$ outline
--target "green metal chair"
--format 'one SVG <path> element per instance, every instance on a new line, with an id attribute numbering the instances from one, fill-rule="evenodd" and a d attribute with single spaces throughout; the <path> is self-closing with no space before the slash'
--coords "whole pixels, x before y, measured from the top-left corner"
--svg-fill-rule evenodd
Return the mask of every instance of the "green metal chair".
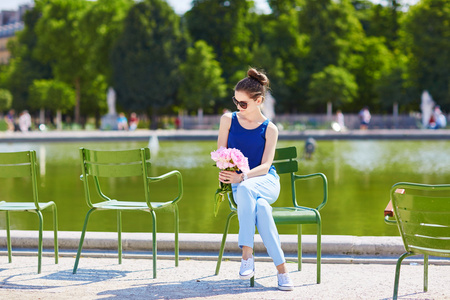
<path id="1" fill-rule="evenodd" d="M 298 171 L 297 152 L 296 147 L 289 147 L 285 148 L 278 148 L 276 151 L 273 164 L 276 168 L 278 175 L 286 174 L 290 176 L 290 185 L 293 207 L 273 207 L 272 213 L 276 224 L 293 224 L 297 225 L 298 244 L 298 270 L 301 271 L 302 261 L 302 253 L 301 242 L 302 224 L 317 224 L 317 283 L 321 282 L 321 240 L 322 226 L 321 217 L 319 211 L 324 207 L 327 202 L 328 196 L 328 188 L 327 179 L 325 175 L 321 173 L 317 173 L 305 175 L 300 175 L 294 174 Z M 296 197 L 296 182 L 299 180 L 308 180 L 308 179 L 318 178 L 322 179 L 323 185 L 323 201 L 315 208 L 311 208 L 298 205 Z M 229 227 L 230 221 L 237 214 L 236 203 L 228 196 L 231 211 L 227 218 L 215 273 L 218 276 L 220 268 Z M 251 286 L 254 286 L 254 277 L 251 280 Z"/>
<path id="2" fill-rule="evenodd" d="M 406 252 L 400 256 L 397 262 L 395 275 L 393 299 L 397 299 L 401 263 L 407 257 L 417 255 L 424 255 L 424 293 L 428 288 L 428 260 L 429 256 L 450 257 L 450 185 L 431 185 L 401 182 L 394 184 L 390 191 L 391 201 L 385 211 L 385 220 L 389 223 L 396 222 L 402 238 Z M 389 219 L 395 216 L 395 220 Z"/>
<path id="3" fill-rule="evenodd" d="M 38 194 L 36 154 L 33 150 L 31 151 L 14 152 L 4 153 L 0 153 L 0 177 L 5 185 L 12 184 L 11 180 L 19 178 L 24 181 L 29 177 L 30 185 L 30 191 L 32 194 L 33 202 L 18 202 L 0 201 L 0 211 L 4 211 L 6 215 L 7 243 L 8 255 L 9 264 L 12 262 L 10 226 L 10 212 L 31 212 L 38 214 L 39 226 L 38 255 L 38 273 L 41 273 L 42 256 L 43 246 L 43 216 L 42 211 L 50 207 L 53 214 L 54 246 L 55 264 L 58 264 L 58 241 L 57 232 L 58 228 L 57 221 L 57 209 L 56 205 L 53 201 L 47 202 L 39 202 Z"/>
<path id="4" fill-rule="evenodd" d="M 142 211 L 151 213 L 153 225 L 152 239 L 153 245 L 152 251 L 153 259 L 153 278 L 156 278 L 157 245 L 156 232 L 156 211 L 172 211 L 174 215 L 175 249 L 175 266 L 178 266 L 179 256 L 179 242 L 178 238 L 179 228 L 179 213 L 177 203 L 182 198 L 183 192 L 182 175 L 177 169 L 157 177 L 150 177 L 148 173 L 150 166 L 150 149 L 144 148 L 131 150 L 107 151 L 92 150 L 81 148 L 80 151 L 82 171 L 80 178 L 83 181 L 86 201 L 90 209 L 86 215 L 77 253 L 75 264 L 72 273 L 76 273 L 84 240 L 89 218 L 92 213 L 96 211 L 113 210 L 117 211 L 118 251 L 119 264 L 122 264 L 122 241 L 121 237 L 122 229 L 122 224 L 121 215 L 122 211 Z M 122 201 L 111 198 L 104 194 L 106 182 L 100 180 L 103 178 L 116 178 L 118 177 L 133 177 L 142 178 L 142 187 L 145 201 L 130 201 L 126 200 Z M 156 182 L 166 179 L 175 175 L 177 179 L 178 192 L 175 198 L 170 201 L 164 202 L 151 202 L 150 183 Z M 92 198 L 89 181 L 94 183 L 96 192 L 102 201 L 94 203 Z"/>

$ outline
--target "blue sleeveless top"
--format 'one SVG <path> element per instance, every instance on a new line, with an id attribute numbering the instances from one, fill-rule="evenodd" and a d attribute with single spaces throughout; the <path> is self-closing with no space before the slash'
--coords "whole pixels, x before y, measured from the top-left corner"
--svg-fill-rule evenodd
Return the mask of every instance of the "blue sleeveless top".
<path id="1" fill-rule="evenodd" d="M 269 123 L 267 118 L 261 125 L 254 129 L 246 129 L 241 126 L 239 122 L 235 111 L 234 113 L 233 111 L 231 124 L 229 132 L 227 144 L 228 148 L 234 148 L 238 149 L 248 158 L 249 164 L 250 169 L 260 165 L 265 148 L 266 138 L 266 130 Z"/>

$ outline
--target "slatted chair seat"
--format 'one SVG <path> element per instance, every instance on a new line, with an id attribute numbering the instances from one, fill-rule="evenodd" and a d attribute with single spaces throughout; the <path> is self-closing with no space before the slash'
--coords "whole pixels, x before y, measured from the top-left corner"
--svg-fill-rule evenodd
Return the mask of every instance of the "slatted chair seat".
<path id="1" fill-rule="evenodd" d="M 122 261 L 122 211 L 141 211 L 150 213 L 153 225 L 152 236 L 153 278 L 156 278 L 157 272 L 157 262 L 156 211 L 171 211 L 174 215 L 174 227 L 175 239 L 174 237 L 175 266 L 178 266 L 179 258 L 179 244 L 178 240 L 179 226 L 179 215 L 177 203 L 181 200 L 183 193 L 182 175 L 179 171 L 174 170 L 160 176 L 152 177 L 147 174 L 150 167 L 150 150 L 146 148 L 128 150 L 108 151 L 93 150 L 81 148 L 80 153 L 82 169 L 83 174 L 79 177 L 83 182 L 85 193 L 86 203 L 90 209 L 86 215 L 75 262 L 73 273 L 75 274 L 77 270 L 88 222 L 91 214 L 96 211 L 112 210 L 117 212 L 118 251 L 119 265 Z M 101 178 L 123 178 L 130 177 L 141 178 L 143 192 L 145 201 L 123 200 L 112 199 L 104 193 L 105 185 L 100 182 Z M 174 176 L 177 180 L 177 184 L 173 186 L 177 193 L 171 201 L 161 202 L 151 202 L 150 199 L 151 192 L 150 187 L 151 183 L 161 181 Z M 102 201 L 95 202 L 90 190 L 90 182 L 95 185 L 95 191 Z"/>
<path id="2" fill-rule="evenodd" d="M 146 202 L 125 201 L 111 200 L 112 201 L 107 201 L 93 204 L 93 206 L 99 209 L 116 210 L 142 210 L 149 211 L 151 210 Z M 172 202 L 150 202 L 153 209 L 160 209 L 166 207 L 172 206 Z"/>
<path id="3" fill-rule="evenodd" d="M 385 210 L 385 221 L 390 224 L 396 223 L 400 232 L 406 252 L 397 261 L 394 285 L 394 291 L 393 298 L 397 300 L 401 263 L 407 257 L 417 255 L 424 255 L 424 293 L 428 288 L 428 259 L 430 255 L 435 256 L 450 258 L 450 185 L 446 184 L 440 185 L 431 185 L 415 183 L 400 182 L 394 185 L 391 189 L 391 199 Z M 395 221 L 389 218 L 395 216 Z"/>
<path id="4" fill-rule="evenodd" d="M 39 224 L 38 251 L 38 273 L 41 273 L 43 242 L 43 216 L 42 211 L 46 209 L 51 209 L 53 216 L 54 246 L 55 264 L 58 264 L 58 237 L 57 233 L 58 229 L 57 210 L 56 204 L 52 201 L 46 202 L 39 202 L 37 181 L 38 177 L 36 155 L 35 150 L 30 151 L 14 152 L 0 153 L 0 177 L 2 180 L 7 178 L 9 179 L 16 178 L 25 179 L 29 178 L 30 184 L 29 189 L 33 202 L 12 202 L 9 195 L 2 195 L 0 192 L 0 196 L 8 198 L 8 201 L 0 201 L 0 211 L 4 211 L 6 215 L 7 245 L 8 251 L 8 259 L 10 264 L 12 261 L 12 251 L 10 231 L 10 212 L 28 212 L 37 213 Z M 22 199 L 14 199 L 19 201 Z M 3 181 L 0 185 L 4 184 Z"/>
<path id="5" fill-rule="evenodd" d="M 10 203 L 4 202 L 6 203 L 0 203 L 0 211 L 36 211 L 38 210 L 34 202 L 22 202 Z M 55 204 L 53 202 L 49 202 L 45 203 L 41 202 L 39 204 L 39 210 L 42 210 L 53 205 Z"/>
<path id="6" fill-rule="evenodd" d="M 295 224 L 299 223 L 304 224 L 316 224 L 318 216 L 317 211 L 305 208 L 289 207 L 273 207 L 272 214 L 276 224 Z"/>
<path id="7" fill-rule="evenodd" d="M 315 224 L 317 227 L 317 283 L 321 283 L 321 245 L 322 223 L 319 211 L 324 207 L 327 202 L 328 196 L 328 185 L 326 176 L 321 173 L 317 173 L 305 175 L 299 175 L 295 173 L 298 171 L 297 152 L 295 147 L 277 148 L 273 163 L 277 171 L 280 176 L 286 175 L 290 176 L 290 184 L 292 207 L 273 207 L 272 214 L 276 224 L 286 224 L 297 225 L 298 251 L 298 270 L 301 270 L 302 262 L 301 236 L 302 232 L 302 224 Z M 303 207 L 298 205 L 296 195 L 296 181 L 315 179 L 317 178 L 323 181 L 323 198 L 321 203 L 315 208 Z M 223 254 L 230 221 L 237 213 L 236 204 L 230 196 L 228 196 L 229 206 L 231 211 L 227 218 L 216 268 L 215 275 L 219 274 Z M 250 286 L 254 286 L 254 277 L 250 282 Z"/>

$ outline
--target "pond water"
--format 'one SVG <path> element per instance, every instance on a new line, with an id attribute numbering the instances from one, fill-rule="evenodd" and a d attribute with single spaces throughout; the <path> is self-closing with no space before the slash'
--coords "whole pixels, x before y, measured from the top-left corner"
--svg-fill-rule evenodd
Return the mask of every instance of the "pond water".
<path id="1" fill-rule="evenodd" d="M 321 212 L 323 221 L 323 233 L 329 235 L 387 236 L 398 235 L 397 227 L 386 225 L 383 221 L 383 211 L 389 200 L 389 189 L 395 182 L 404 181 L 437 184 L 450 182 L 450 148 L 447 141 L 401 141 L 367 140 L 349 141 L 318 141 L 316 152 L 311 160 L 300 159 L 300 174 L 322 172 L 327 176 L 329 184 L 329 201 Z M 152 154 L 151 175 L 159 175 L 177 168 L 182 173 L 185 193 L 180 203 L 180 231 L 187 233 L 222 233 L 226 217 L 229 211 L 227 204 L 223 204 L 217 217 L 213 213 L 213 196 L 218 184 L 217 177 L 218 169 L 214 166 L 209 154 L 216 146 L 215 141 L 160 141 L 159 151 Z M 58 205 L 59 231 L 80 231 L 88 208 L 85 202 L 83 187 L 79 177 L 81 171 L 78 147 L 113 150 L 146 147 L 148 142 L 139 141 L 113 142 L 78 142 L 27 143 L 0 144 L 0 152 L 34 149 L 37 153 L 40 174 L 39 189 L 40 202 L 53 201 Z M 124 232 L 150 232 L 152 224 L 150 214 L 142 212 L 125 212 L 123 226 Z M 300 204 L 316 206 L 321 202 L 321 181 L 310 180 L 298 185 L 298 195 Z M 14 179 L 0 182 L 0 201 L 9 198 L 28 200 L 29 193 L 23 186 L 27 181 Z M 117 198 L 130 199 L 142 197 L 137 180 L 115 180 L 111 182 L 111 191 Z M 117 226 L 114 212 L 96 212 L 91 216 L 88 231 L 115 231 Z M 37 228 L 37 215 L 22 213 L 12 213 L 11 223 L 13 229 L 30 230 Z M 165 201 L 175 194 L 174 187 L 175 181 L 162 182 L 152 185 L 153 201 Z M 173 232 L 172 214 L 158 213 L 158 232 Z M 290 206 L 290 192 L 288 188 L 288 178 L 282 178 L 282 193 L 275 206 Z M 284 141 L 279 141 L 278 147 L 295 145 L 302 153 L 303 141 Z M 295 234 L 295 226 L 281 225 L 278 231 L 283 234 Z M 50 213 L 46 213 L 44 230 L 52 230 Z M 313 235 L 316 229 L 314 225 L 305 225 L 302 232 Z M 230 226 L 230 233 L 237 233 L 238 226 L 236 218 Z M 5 220 L 3 216 L 0 220 L 0 227 L 5 229 Z"/>

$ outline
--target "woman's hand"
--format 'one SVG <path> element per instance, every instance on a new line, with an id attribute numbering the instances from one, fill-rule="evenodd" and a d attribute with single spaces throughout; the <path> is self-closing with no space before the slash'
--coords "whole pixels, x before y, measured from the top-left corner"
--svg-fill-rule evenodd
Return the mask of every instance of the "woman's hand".
<path id="1" fill-rule="evenodd" d="M 219 181 L 220 181 L 227 184 L 232 183 L 240 183 L 242 180 L 242 176 L 234 171 L 221 171 L 219 174 Z"/>

